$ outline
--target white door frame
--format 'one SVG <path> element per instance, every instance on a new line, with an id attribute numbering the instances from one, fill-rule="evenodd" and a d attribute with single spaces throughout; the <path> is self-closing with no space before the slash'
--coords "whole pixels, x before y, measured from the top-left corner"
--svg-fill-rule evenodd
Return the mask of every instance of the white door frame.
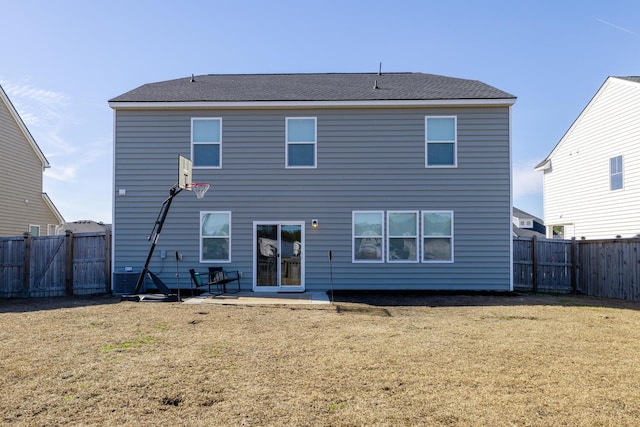
<path id="1" fill-rule="evenodd" d="M 253 221 L 252 233 L 253 253 L 253 279 L 252 288 L 254 292 L 305 292 L 305 286 L 305 221 Z M 277 225 L 278 237 L 277 263 L 276 261 L 277 270 L 278 286 L 257 286 L 258 268 L 258 258 L 257 253 L 258 249 L 257 228 L 260 225 Z M 281 269 L 282 263 L 280 255 L 281 253 L 281 227 L 288 225 L 300 225 L 301 234 L 300 269 L 300 286 L 282 285 L 282 274 Z"/>

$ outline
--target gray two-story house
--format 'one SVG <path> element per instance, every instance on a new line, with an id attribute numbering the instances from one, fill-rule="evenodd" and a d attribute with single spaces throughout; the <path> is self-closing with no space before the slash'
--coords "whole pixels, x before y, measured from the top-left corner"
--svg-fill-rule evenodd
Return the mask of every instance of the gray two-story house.
<path id="1" fill-rule="evenodd" d="M 179 155 L 192 159 L 192 181 L 212 184 L 202 200 L 184 191 L 174 200 L 148 268 L 170 287 L 189 288 L 189 268 L 205 272 L 210 265 L 241 271 L 243 290 L 280 291 L 327 290 L 332 282 L 335 289 L 390 290 L 512 290 L 511 247 L 512 243 L 510 113 L 516 97 L 478 81 L 418 73 L 330 73 L 326 74 L 202 75 L 144 85 L 108 101 L 114 112 L 115 165 L 114 170 L 113 255 L 114 272 L 142 270 L 150 243 L 147 239 L 160 208 L 178 178 L 177 161 Z"/>

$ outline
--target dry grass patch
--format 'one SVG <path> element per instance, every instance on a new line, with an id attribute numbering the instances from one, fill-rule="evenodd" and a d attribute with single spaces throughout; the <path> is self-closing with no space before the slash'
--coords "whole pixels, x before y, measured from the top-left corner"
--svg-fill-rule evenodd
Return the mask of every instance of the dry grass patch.
<path id="1" fill-rule="evenodd" d="M 360 304 L 347 299 L 332 306 L 249 306 L 119 302 L 113 298 L 0 301 L 0 388 L 4 392 L 0 407 L 0 423 L 18 425 L 97 424 L 102 425 L 295 425 L 299 426 L 418 425 L 631 425 L 640 418 L 640 312 L 637 305 L 579 297 L 481 296 L 426 296 L 405 301 L 376 298 Z"/>

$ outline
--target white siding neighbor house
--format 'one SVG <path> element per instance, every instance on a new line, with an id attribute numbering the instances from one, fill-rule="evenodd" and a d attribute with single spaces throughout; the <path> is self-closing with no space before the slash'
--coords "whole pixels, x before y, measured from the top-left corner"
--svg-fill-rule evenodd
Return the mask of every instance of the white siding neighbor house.
<path id="1" fill-rule="evenodd" d="M 609 77 L 551 152 L 535 169 L 544 173 L 543 181 L 544 219 L 547 237 L 599 239 L 605 238 L 632 237 L 640 234 L 640 77 Z"/>
<path id="2" fill-rule="evenodd" d="M 114 275 L 143 270 L 154 218 L 178 178 L 178 156 L 184 156 L 193 162 L 192 182 L 212 184 L 202 200 L 185 191 L 174 200 L 148 268 L 170 288 L 190 286 L 189 269 L 205 272 L 213 266 L 242 272 L 242 290 L 289 292 L 327 290 L 332 282 L 336 289 L 381 290 L 448 289 L 452 290 L 512 290 L 511 182 L 510 119 L 515 96 L 478 81 L 417 73 L 327 73 L 319 74 L 203 75 L 147 84 L 108 101 L 114 112 L 114 180 L 113 261 Z"/>

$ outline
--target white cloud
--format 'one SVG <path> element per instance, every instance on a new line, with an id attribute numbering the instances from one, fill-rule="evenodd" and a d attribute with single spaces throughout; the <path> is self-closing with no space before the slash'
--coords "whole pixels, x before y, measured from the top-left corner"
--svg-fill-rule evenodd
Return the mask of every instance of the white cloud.
<path id="1" fill-rule="evenodd" d="M 516 200 L 530 196 L 538 195 L 542 194 L 542 173 L 534 170 L 534 168 L 537 163 L 538 162 L 530 160 L 531 161 L 520 162 L 513 165 L 513 192 L 514 200 Z"/>
<path id="2" fill-rule="evenodd" d="M 74 117 L 70 110 L 70 103 L 67 95 L 57 92 L 36 87 L 27 80 L 19 82 L 14 81 L 0 80 L 5 91 L 21 118 L 40 147 L 48 158 L 71 153 L 75 151 L 72 145 L 68 143 L 62 135 L 66 126 L 74 124 Z"/>
<path id="3" fill-rule="evenodd" d="M 77 172 L 77 168 L 73 166 L 63 166 L 61 167 L 59 166 L 55 168 L 45 169 L 45 176 L 56 180 L 68 182 L 72 182 L 76 180 Z"/>

